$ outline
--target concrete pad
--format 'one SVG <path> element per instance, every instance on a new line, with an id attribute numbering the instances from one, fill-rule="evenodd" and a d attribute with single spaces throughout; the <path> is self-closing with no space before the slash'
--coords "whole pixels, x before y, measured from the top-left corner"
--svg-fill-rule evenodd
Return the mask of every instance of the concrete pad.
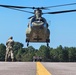
<path id="1" fill-rule="evenodd" d="M 0 75 L 36 75 L 36 63 L 34 62 L 0 62 Z"/>
<path id="2" fill-rule="evenodd" d="M 48 71 L 53 75 L 76 75 L 76 63 L 72 62 L 66 63 L 59 62 L 61 63 L 57 62 L 59 63 L 55 62 L 57 63 L 47 62 L 43 63 L 45 62 L 41 63 L 45 66 L 45 69 L 46 67 Z"/>

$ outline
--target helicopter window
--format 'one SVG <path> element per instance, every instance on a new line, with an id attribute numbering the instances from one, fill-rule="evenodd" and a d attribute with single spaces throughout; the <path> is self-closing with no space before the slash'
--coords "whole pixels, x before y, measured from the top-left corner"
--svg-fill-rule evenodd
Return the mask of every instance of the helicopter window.
<path id="1" fill-rule="evenodd" d="M 36 19 L 34 16 L 31 21 L 32 22 L 36 21 L 40 21 L 44 22 L 44 19 L 41 17 Z"/>
<path id="2" fill-rule="evenodd" d="M 46 27 L 47 27 L 47 23 L 45 19 L 46 18 L 41 17 L 37 19 L 34 17 L 33 16 L 30 20 L 30 26 L 32 27 L 34 25 L 38 25 L 38 24 L 43 26 Z"/>
<path id="3" fill-rule="evenodd" d="M 32 22 L 36 21 L 35 20 L 34 16 L 30 21 L 30 25 L 32 26 Z"/>
<path id="4" fill-rule="evenodd" d="M 32 18 L 31 23 L 35 21 L 35 18 Z"/>

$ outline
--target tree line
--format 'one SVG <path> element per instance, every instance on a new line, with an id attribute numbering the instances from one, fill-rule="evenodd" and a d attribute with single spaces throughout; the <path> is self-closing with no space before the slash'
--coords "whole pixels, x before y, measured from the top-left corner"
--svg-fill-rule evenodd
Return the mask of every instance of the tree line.
<path id="1" fill-rule="evenodd" d="M 28 61 L 33 61 L 33 56 L 41 56 L 42 57 L 42 61 L 46 62 L 50 61 L 48 62 L 76 62 L 76 47 L 62 47 L 62 45 L 58 46 L 57 48 L 53 48 L 45 46 L 46 45 L 41 45 L 39 49 L 35 49 L 34 47 L 30 46 L 26 48 L 25 49 L 23 44 L 19 42 L 15 42 L 13 49 L 14 53 L 14 60 L 17 61 L 23 61 L 21 62 Z M 5 61 L 6 46 L 2 43 L 0 45 L 0 61 Z"/>

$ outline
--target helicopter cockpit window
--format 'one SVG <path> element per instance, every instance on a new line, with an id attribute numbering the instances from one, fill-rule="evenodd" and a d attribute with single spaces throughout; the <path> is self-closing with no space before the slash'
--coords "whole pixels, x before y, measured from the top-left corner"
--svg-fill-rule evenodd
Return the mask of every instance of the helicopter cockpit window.
<path id="1" fill-rule="evenodd" d="M 46 26 L 46 20 L 42 17 L 36 19 L 34 16 L 31 20 L 31 26 L 42 26 L 42 24 L 45 28 Z"/>

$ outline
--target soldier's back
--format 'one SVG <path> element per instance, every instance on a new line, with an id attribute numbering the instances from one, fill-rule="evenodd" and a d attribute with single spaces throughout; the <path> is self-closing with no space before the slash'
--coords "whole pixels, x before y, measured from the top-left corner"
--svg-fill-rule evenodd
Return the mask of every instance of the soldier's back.
<path id="1" fill-rule="evenodd" d="M 14 45 L 14 41 L 12 39 L 8 39 L 7 44 L 7 46 L 13 46 Z"/>

